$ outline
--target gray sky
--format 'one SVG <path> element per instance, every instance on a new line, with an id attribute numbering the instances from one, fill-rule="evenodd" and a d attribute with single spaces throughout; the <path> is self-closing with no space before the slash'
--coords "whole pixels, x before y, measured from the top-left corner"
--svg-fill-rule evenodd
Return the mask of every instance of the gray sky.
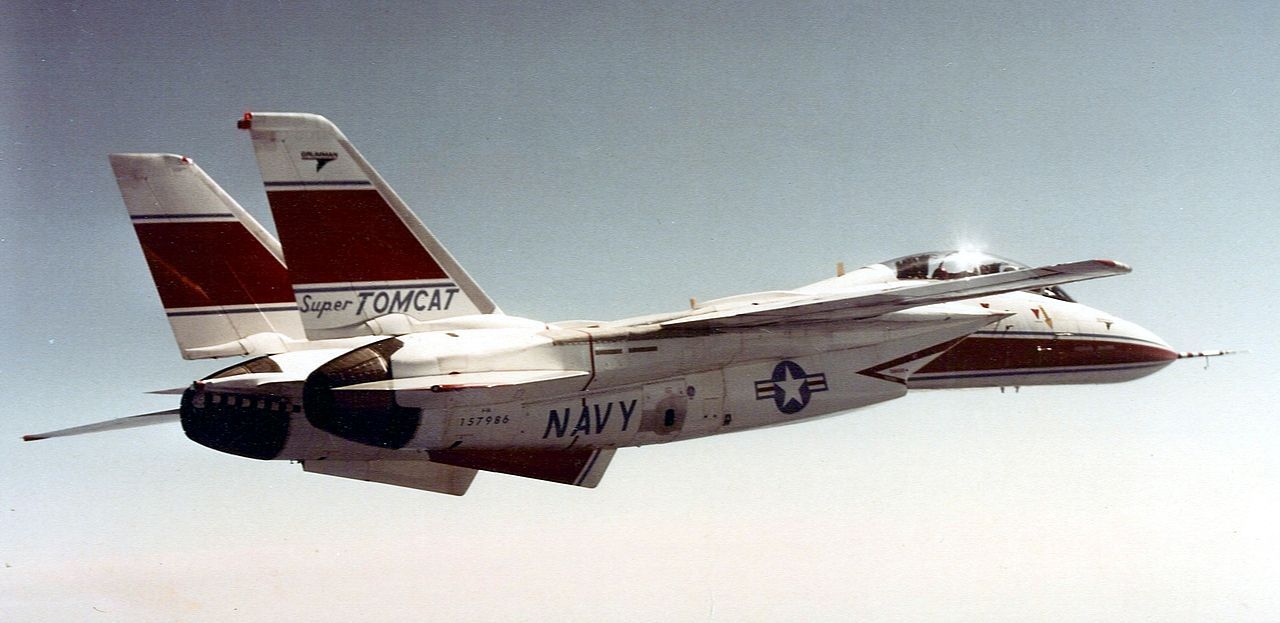
<path id="1" fill-rule="evenodd" d="M 1276 199 L 1280 190 L 1280 7 L 1272 3 L 895 3 L 717 4 L 469 3 L 339 6 L 322 3 L 4 3 L 0 35 L 0 316 L 6 328 L 0 348 L 0 620 L 651 620 L 659 613 L 676 620 L 1275 620 L 1280 614 L 1280 428 L 1276 416 Z M 809 424 L 620 452 L 596 491 L 486 474 L 461 498 L 303 474 L 297 466 L 223 456 L 187 441 L 176 425 L 22 445 L 19 435 L 171 407 L 175 400 L 142 392 L 185 385 L 224 363 L 180 361 L 105 158 L 112 151 L 187 153 L 254 214 L 270 223 L 248 137 L 233 126 L 244 110 L 315 111 L 335 121 L 506 312 L 539 319 L 610 318 L 680 308 L 689 299 L 796 286 L 829 276 L 838 260 L 851 266 L 966 243 L 1033 264 L 1108 256 L 1134 265 L 1133 275 L 1070 287 L 1078 300 L 1145 325 L 1180 349 L 1246 347 L 1253 353 L 1203 365 L 1183 362 L 1148 379 L 1124 385 L 928 393 Z"/>

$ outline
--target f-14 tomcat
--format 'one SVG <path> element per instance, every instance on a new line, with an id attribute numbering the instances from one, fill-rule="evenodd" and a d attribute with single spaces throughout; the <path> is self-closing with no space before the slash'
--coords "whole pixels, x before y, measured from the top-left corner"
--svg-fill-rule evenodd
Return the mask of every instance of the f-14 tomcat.
<path id="1" fill-rule="evenodd" d="M 178 409 L 30 436 L 28 440 L 180 420 L 187 437 L 214 449 L 250 458 L 298 460 L 306 471 L 462 495 L 480 470 L 590 487 L 597 485 L 617 448 L 683 440 L 808 419 L 896 399 L 912 389 L 1120 382 L 1152 374 L 1181 356 L 1153 334 L 1132 323 L 1075 302 L 1060 289 L 1060 284 L 1130 272 L 1121 262 L 1094 260 L 1031 268 L 973 251 L 921 253 L 871 265 L 792 290 L 757 292 L 697 303 L 669 313 L 605 322 L 542 322 L 504 314 L 329 120 L 308 113 L 248 113 L 237 125 L 249 131 L 280 240 L 276 240 L 188 158 L 163 154 L 113 154 L 110 160 L 183 358 L 250 357 L 195 382 L 183 392 Z"/>

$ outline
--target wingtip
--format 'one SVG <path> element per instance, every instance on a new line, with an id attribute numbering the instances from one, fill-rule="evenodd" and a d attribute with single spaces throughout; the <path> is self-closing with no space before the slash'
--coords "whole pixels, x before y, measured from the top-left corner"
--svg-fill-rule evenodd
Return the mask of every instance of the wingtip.
<path id="1" fill-rule="evenodd" d="M 47 437 L 41 435 L 35 434 L 37 435 L 24 435 L 21 439 L 25 442 L 47 439 Z"/>
<path id="2" fill-rule="evenodd" d="M 1117 269 L 1123 272 L 1131 272 L 1132 270 L 1131 266 L 1125 263 L 1109 259 L 1096 259 L 1094 261 L 1108 267 Z"/>

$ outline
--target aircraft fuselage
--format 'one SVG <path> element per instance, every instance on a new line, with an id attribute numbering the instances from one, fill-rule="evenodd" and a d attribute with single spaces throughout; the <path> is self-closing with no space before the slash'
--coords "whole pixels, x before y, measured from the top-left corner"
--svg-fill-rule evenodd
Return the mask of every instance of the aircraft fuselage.
<path id="1" fill-rule="evenodd" d="M 766 329 L 673 331 L 629 322 L 560 327 L 511 318 L 510 326 L 423 332 L 382 339 L 368 337 L 360 348 L 312 349 L 271 356 L 280 372 L 234 374 L 196 382 L 183 401 L 183 426 L 192 439 L 216 449 L 255 458 L 368 460 L 463 449 L 596 449 L 648 445 L 793 422 L 866 406 L 903 396 L 909 389 L 1118 382 L 1152 373 L 1175 359 L 1177 355 L 1142 328 L 1086 306 L 1022 292 L 891 313 L 847 331 L 838 321 Z M 531 370 L 559 370 L 563 376 L 505 386 L 500 379 Z M 437 379 L 429 386 L 407 384 L 403 379 Z"/>

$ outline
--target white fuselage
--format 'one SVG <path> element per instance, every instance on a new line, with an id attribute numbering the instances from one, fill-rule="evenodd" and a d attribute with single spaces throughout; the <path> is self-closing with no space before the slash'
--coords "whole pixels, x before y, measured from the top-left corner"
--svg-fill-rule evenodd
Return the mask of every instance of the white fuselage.
<path id="1" fill-rule="evenodd" d="M 946 304 L 888 314 L 851 331 L 829 323 L 772 330 L 679 333 L 632 327 L 467 329 L 396 336 L 394 350 L 382 360 L 372 353 L 387 344 L 378 343 L 351 351 L 308 350 L 273 356 L 282 371 L 209 378 L 196 384 L 185 399 L 184 425 L 192 439 L 219 449 L 256 458 L 307 459 L 386 459 L 398 454 L 462 448 L 610 448 L 652 444 L 791 422 L 861 407 L 902 396 L 908 389 L 902 380 L 877 373 L 885 364 L 951 343 L 1004 315 Z M 534 384 L 422 388 L 387 390 L 385 384 L 399 378 L 527 370 L 581 371 L 586 374 Z M 277 437 L 246 452 L 218 445 L 228 420 L 258 421 L 273 417 L 278 425 L 253 429 Z M 357 408 L 321 409 L 314 388 L 318 368 L 332 377 L 361 380 L 326 393 Z M 361 410 L 359 405 L 376 403 L 409 419 L 390 424 Z M 351 370 L 377 369 L 378 377 L 357 376 L 318 363 L 342 357 L 352 360 Z M 228 436 L 240 444 L 244 429 Z M 410 431 L 406 435 L 390 436 L 389 430 Z"/>
<path id="2" fill-rule="evenodd" d="M 491 315 L 473 329 L 463 321 L 457 328 L 405 334 L 366 345 L 367 339 L 330 350 L 314 348 L 272 356 L 280 371 L 205 379 L 188 392 L 183 420 L 190 437 L 211 447 L 256 458 L 365 460 L 456 449 L 614 448 L 667 442 L 791 422 L 845 411 L 900 397 L 913 387 L 923 389 L 1126 381 L 1151 373 L 1176 359 L 1176 354 L 1145 329 L 1083 305 L 1023 291 L 953 303 L 929 305 L 845 324 L 840 321 L 724 330 L 676 330 L 642 322 L 546 324 Z M 539 382 L 503 383 L 503 377 L 531 371 L 559 372 Z M 849 278 L 813 284 L 811 292 L 850 286 Z M 448 382 L 453 379 L 493 378 L 492 382 Z M 429 387 L 403 380 L 436 378 Z M 259 440 L 249 449 L 237 447 L 250 437 Z"/>

